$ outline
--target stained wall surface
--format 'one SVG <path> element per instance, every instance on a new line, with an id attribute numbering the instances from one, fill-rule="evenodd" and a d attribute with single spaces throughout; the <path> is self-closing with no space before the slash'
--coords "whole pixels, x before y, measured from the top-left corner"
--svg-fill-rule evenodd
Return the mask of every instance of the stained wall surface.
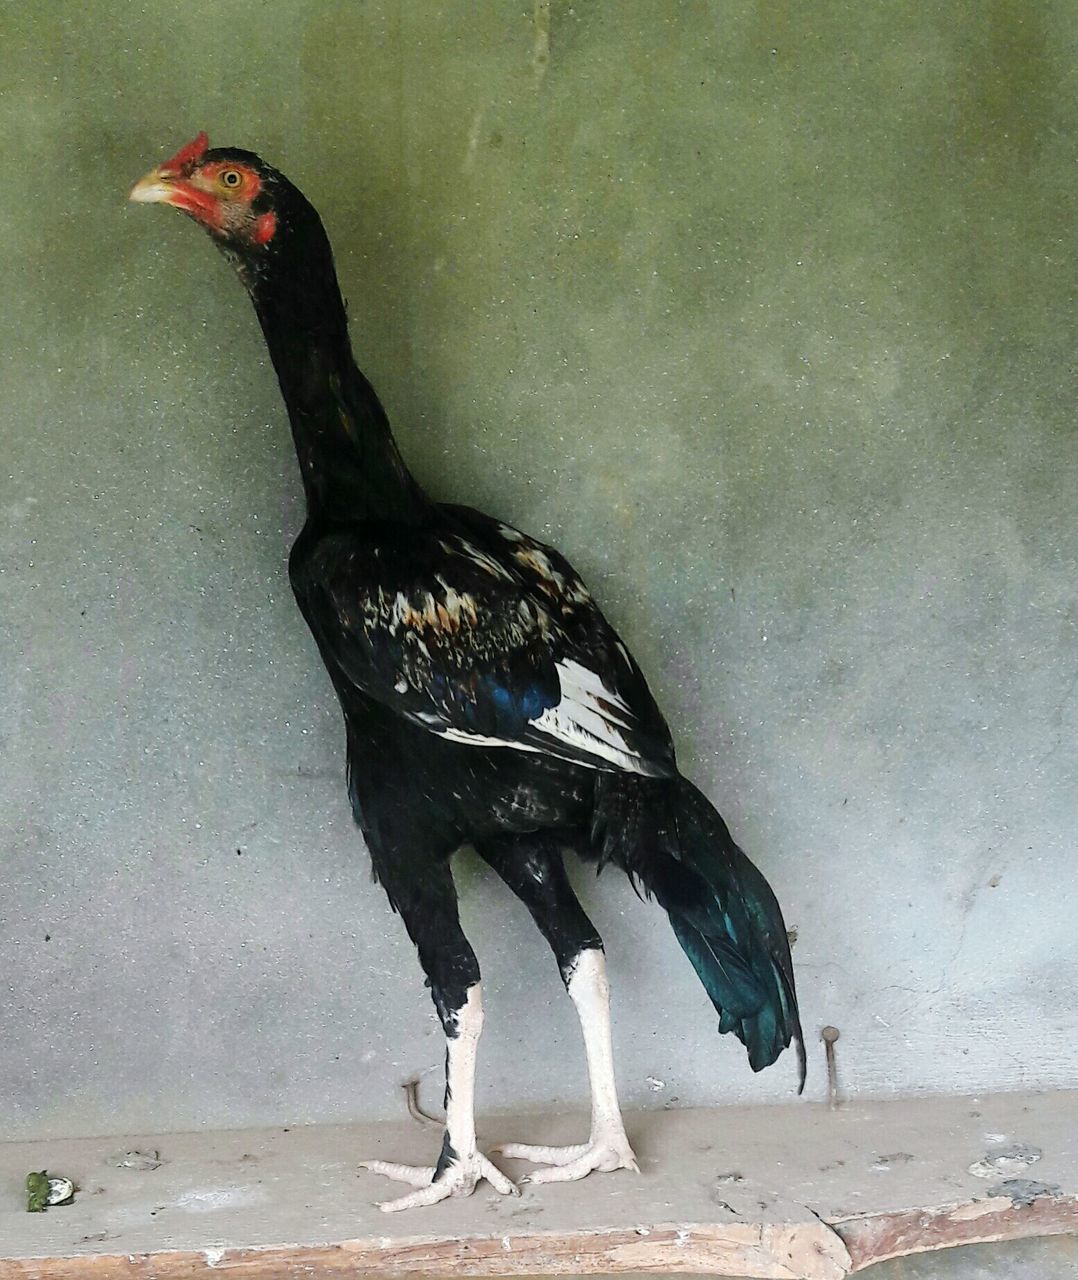
<path id="1" fill-rule="evenodd" d="M 435 1099 L 442 1041 L 409 943 L 371 878 L 344 796 L 341 728 L 331 689 L 288 591 L 284 561 L 303 514 L 287 425 L 248 300 L 205 236 L 172 211 L 125 206 L 126 187 L 198 131 L 263 152 L 309 193 L 334 239 L 360 361 L 384 398 L 414 471 L 440 496 L 481 506 L 557 544 L 574 560 L 639 659 L 674 729 L 683 769 L 708 791 L 777 889 L 792 928 L 811 1059 L 810 1096 L 826 1089 L 818 1028 L 838 1025 L 841 1088 L 854 1095 L 1078 1085 L 1075 671 L 1074 57 L 1078 12 L 1065 0 L 911 4 L 664 1 L 499 4 L 210 0 L 134 5 L 12 2 L 0 9 L 0 110 L 3 132 L 0 465 L 0 1118 L 7 1137 L 312 1121 L 396 1114 L 399 1082 L 417 1072 Z M 580 891 L 609 945 L 622 1092 L 632 1105 L 788 1098 L 793 1061 L 756 1078 L 715 1019 L 663 916 L 614 877 L 579 874 Z M 484 967 L 488 1016 L 478 1083 L 482 1110 L 585 1100 L 576 1023 L 544 945 L 522 910 L 467 852 L 458 859 L 464 920 Z"/>

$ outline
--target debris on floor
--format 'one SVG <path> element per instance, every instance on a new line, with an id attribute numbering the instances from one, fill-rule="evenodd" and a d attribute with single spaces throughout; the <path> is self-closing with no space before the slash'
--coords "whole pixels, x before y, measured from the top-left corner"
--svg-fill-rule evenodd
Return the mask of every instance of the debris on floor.
<path id="1" fill-rule="evenodd" d="M 987 1154 L 984 1158 L 969 1166 L 968 1172 L 978 1177 L 984 1178 L 1004 1176 L 1018 1177 L 1027 1171 L 1029 1166 L 1039 1161 L 1043 1154 L 1042 1149 L 1024 1142 L 1013 1142 L 998 1150 Z"/>
<path id="2" fill-rule="evenodd" d="M 148 1171 L 156 1169 L 164 1163 L 158 1151 L 121 1150 L 108 1157 L 107 1163 L 119 1168 L 124 1168 L 142 1171 Z"/>
<path id="3" fill-rule="evenodd" d="M 38 1172 L 33 1171 L 28 1174 L 25 1181 L 27 1196 L 27 1212 L 44 1212 L 47 1208 L 72 1202 L 76 1188 L 71 1180 L 63 1177 L 50 1177 L 46 1170 Z"/>

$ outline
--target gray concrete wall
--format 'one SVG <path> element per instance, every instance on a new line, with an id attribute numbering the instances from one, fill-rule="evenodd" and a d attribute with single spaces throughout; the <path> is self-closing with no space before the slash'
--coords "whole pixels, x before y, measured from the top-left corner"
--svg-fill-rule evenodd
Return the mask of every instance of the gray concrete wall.
<path id="1" fill-rule="evenodd" d="M 124 207 L 127 184 L 197 131 L 263 151 L 319 205 L 334 240 L 361 362 L 383 395 L 415 471 L 440 495 L 481 505 L 560 545 L 575 561 L 638 656 L 671 720 L 685 771 L 707 789 L 778 890 L 792 926 L 807 1030 L 838 1024 L 843 1088 L 869 1094 L 1078 1085 L 1075 821 L 1074 51 L 1078 20 L 1068 0 L 886 5 L 856 3 L 321 3 L 202 0 L 136 5 L 6 3 L 0 57 L 4 146 L 0 579 L 2 1123 L 7 1136 L 370 1117 L 396 1112 L 400 1079 L 441 1065 L 440 1039 L 409 943 L 370 878 L 342 793 L 342 734 L 332 694 L 287 589 L 284 557 L 303 516 L 286 423 L 248 301 L 205 237 L 175 213 Z M 737 1044 L 717 1038 L 710 1009 L 660 913 L 611 875 L 580 886 L 610 949 L 621 1081 L 630 1104 L 788 1098 L 793 1062 L 754 1078 Z M 485 967 L 489 1013 L 478 1087 L 485 1110 L 585 1098 L 575 1023 L 541 939 L 498 883 L 462 857 L 463 916 Z M 823 1094 L 822 1056 L 814 1039 L 809 1094 Z"/>

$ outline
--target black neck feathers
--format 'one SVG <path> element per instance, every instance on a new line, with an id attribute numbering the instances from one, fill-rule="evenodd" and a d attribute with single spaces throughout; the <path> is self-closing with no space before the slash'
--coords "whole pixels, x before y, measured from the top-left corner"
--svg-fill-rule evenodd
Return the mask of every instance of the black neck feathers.
<path id="1" fill-rule="evenodd" d="M 271 170 L 269 185 L 278 227 L 269 245 L 241 253 L 226 249 L 252 297 L 288 412 L 305 489 L 310 522 L 322 525 L 347 524 L 366 519 L 424 520 L 430 509 L 429 502 L 401 459 L 385 412 L 372 387 L 355 364 L 330 244 L 316 211 L 284 177 Z"/>

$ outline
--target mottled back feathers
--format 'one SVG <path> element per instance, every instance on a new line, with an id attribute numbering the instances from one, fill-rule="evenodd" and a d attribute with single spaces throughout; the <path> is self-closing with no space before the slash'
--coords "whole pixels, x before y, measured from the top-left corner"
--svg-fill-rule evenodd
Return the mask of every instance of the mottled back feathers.
<path id="1" fill-rule="evenodd" d="M 323 535 L 294 557 L 292 569 L 295 591 L 326 657 L 351 686 L 433 733 L 473 747 L 501 747 L 547 754 L 595 768 L 666 777 L 674 767 L 669 734 L 638 669 L 597 608 L 577 574 L 560 555 L 518 531 L 463 507 L 436 508 L 441 518 L 420 526 L 373 522 Z"/>

